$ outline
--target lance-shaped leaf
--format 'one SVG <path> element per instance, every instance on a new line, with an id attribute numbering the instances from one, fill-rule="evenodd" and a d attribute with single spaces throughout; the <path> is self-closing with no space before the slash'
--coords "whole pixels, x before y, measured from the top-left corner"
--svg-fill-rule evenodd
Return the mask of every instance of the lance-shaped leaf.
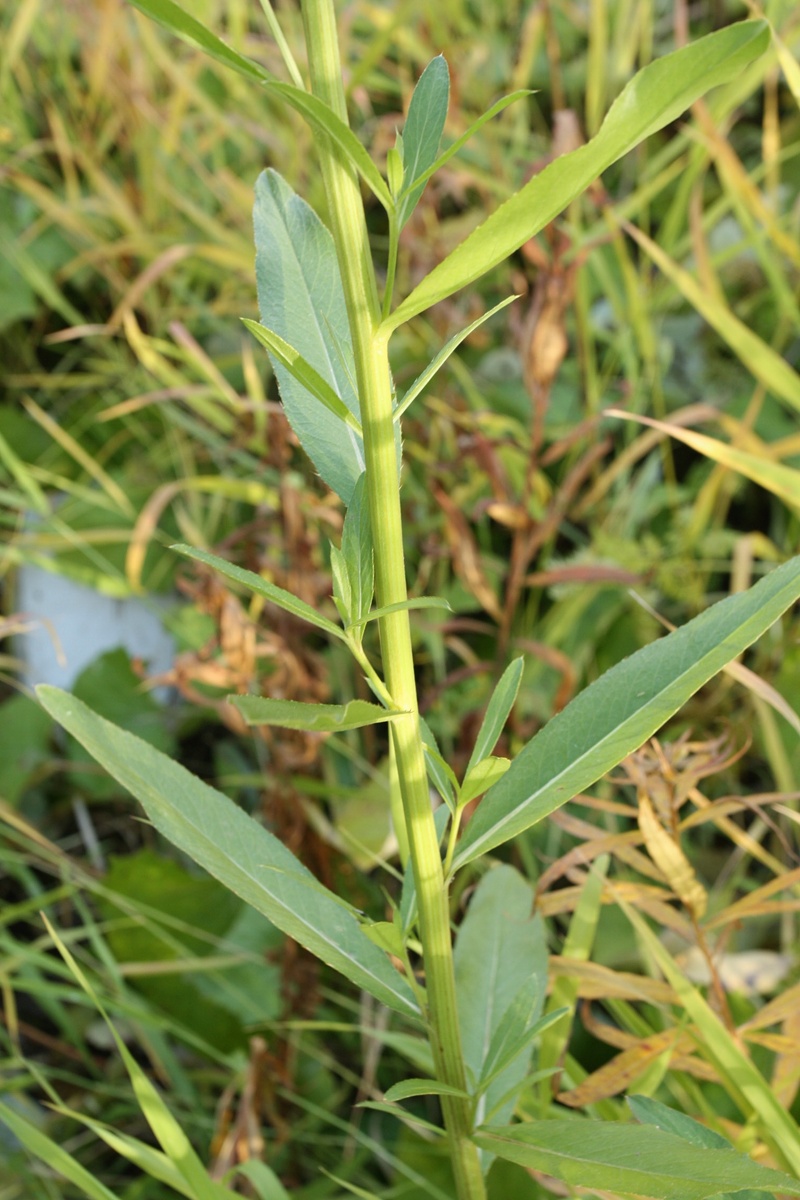
<path id="1" fill-rule="evenodd" d="M 295 380 L 337 418 L 343 421 L 361 438 L 362 432 L 360 423 L 353 415 L 328 382 L 300 355 L 298 351 L 281 337 L 258 322 L 242 317 L 243 324 L 282 366 L 286 368 Z"/>
<path id="2" fill-rule="evenodd" d="M 270 583 L 255 573 L 239 567 L 210 553 L 181 544 L 171 546 L 174 551 L 211 567 L 227 578 L 241 585 L 296 617 L 304 620 L 333 636 L 344 639 L 344 631 L 309 605 L 284 589 Z"/>
<path id="3" fill-rule="evenodd" d="M 72 696 L 53 687 L 42 686 L 38 697 L 48 713 L 81 743 L 104 768 L 140 801 L 146 813 L 160 833 L 282 930 L 330 966 L 392 1008 L 407 1015 L 418 1015 L 418 1007 L 412 992 L 387 958 L 363 933 L 352 908 L 318 881 L 279 840 L 230 800 L 142 740 L 104 720 Z"/>
<path id="4" fill-rule="evenodd" d="M 473 1136 L 478 1146 L 510 1161 L 565 1181 L 572 1186 L 651 1197 L 657 1200 L 705 1200 L 726 1191 L 754 1188 L 800 1196 L 800 1181 L 760 1165 L 743 1156 L 721 1149 L 700 1148 L 671 1133 L 649 1126 L 625 1125 L 617 1122 L 545 1120 L 508 1127 L 486 1127 Z"/>
<path id="5" fill-rule="evenodd" d="M 436 374 L 441 367 L 467 337 L 499 311 L 519 297 L 512 295 L 501 302 L 453 336 L 442 348 L 414 381 L 395 408 L 394 415 L 395 422 L 399 419 Z"/>
<path id="6" fill-rule="evenodd" d="M 355 382 L 356 373 L 346 307 L 333 238 L 316 214 L 275 171 L 264 171 L 257 181 L 254 214 L 257 289 L 262 323 L 291 345 L 330 386 L 360 425 L 360 415 Z M 356 482 L 365 468 L 363 442 L 358 433 L 327 409 L 277 360 L 272 360 L 286 414 L 301 443 L 323 479 L 349 505 Z"/>
<path id="7" fill-rule="evenodd" d="M 231 695 L 229 700 L 249 726 L 272 725 L 314 732 L 340 732 L 387 721 L 403 714 L 399 711 L 390 711 L 378 705 L 363 700 L 354 700 L 344 705 L 314 704 L 244 695 Z"/>
<path id="8" fill-rule="evenodd" d="M 492 752 L 503 729 L 517 697 L 524 667 L 524 659 L 520 656 L 511 662 L 503 673 L 494 690 L 481 725 L 467 768 L 466 774 Z"/>
<path id="9" fill-rule="evenodd" d="M 440 54 L 428 64 L 419 79 L 412 95 L 402 137 L 404 177 L 410 182 L 416 179 L 431 167 L 437 156 L 447 114 L 449 101 L 449 71 L 444 57 Z M 401 228 L 411 215 L 423 192 L 425 185 L 424 180 L 406 192 L 398 206 L 398 223 Z"/>
<path id="10" fill-rule="evenodd" d="M 746 21 L 711 34 L 650 64 L 633 78 L 612 105 L 598 133 L 588 144 L 555 160 L 501 206 L 437 266 L 389 316 L 382 327 L 386 333 L 470 283 L 500 263 L 554 219 L 606 169 L 651 134 L 668 125 L 709 89 L 736 78 L 746 65 L 766 50 L 770 36 L 764 21 Z"/>
<path id="11" fill-rule="evenodd" d="M 764 633 L 800 596 L 800 556 L 780 566 L 747 591 L 722 600 L 679 629 L 655 641 L 619 663 L 581 693 L 524 747 L 500 782 L 487 793 L 470 822 L 454 861 L 457 868 L 515 836 L 583 791 L 649 738 L 708 680 Z"/>

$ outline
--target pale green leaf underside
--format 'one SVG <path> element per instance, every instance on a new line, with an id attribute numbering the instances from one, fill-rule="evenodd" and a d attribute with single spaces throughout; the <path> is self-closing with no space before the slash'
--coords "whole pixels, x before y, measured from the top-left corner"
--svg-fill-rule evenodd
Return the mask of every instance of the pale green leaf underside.
<path id="1" fill-rule="evenodd" d="M 449 71 L 444 57 L 440 54 L 428 64 L 419 79 L 412 95 L 407 118 L 403 131 L 403 163 L 405 176 L 410 181 L 415 180 L 432 166 L 436 158 L 448 110 L 449 96 Z M 411 215 L 425 187 L 424 181 L 407 190 L 398 203 L 398 223 L 401 228 Z"/>
<path id="2" fill-rule="evenodd" d="M 230 563 L 210 553 L 181 544 L 176 544 L 170 548 L 184 556 L 202 563 L 214 569 L 227 578 L 239 584 L 273 604 L 333 636 L 344 639 L 344 631 L 338 626 L 318 613 L 312 607 L 285 590 L 270 583 L 255 573 Z"/>
<path id="3" fill-rule="evenodd" d="M 359 626 L 399 611 L 416 610 L 429 608 L 452 611 L 451 605 L 445 598 L 430 596 L 428 597 L 418 597 L 373 609 L 362 620 L 351 622 L 351 627 Z"/>
<path id="4" fill-rule="evenodd" d="M 423 1095 L 437 1095 L 454 1096 L 469 1099 L 469 1094 L 463 1090 L 449 1084 L 430 1079 L 415 1078 L 406 1080 L 392 1086 L 385 1094 L 386 1101 L 395 1102 Z"/>
<path id="5" fill-rule="evenodd" d="M 555 160 L 487 218 L 419 284 L 382 324 L 385 334 L 475 280 L 500 263 L 553 220 L 606 169 L 642 141 L 680 116 L 693 102 L 709 90 L 738 76 L 747 64 L 766 50 L 770 35 L 765 21 L 747 21 L 718 31 L 648 65 L 629 82 L 610 109 L 598 133 L 589 143 Z"/>
<path id="6" fill-rule="evenodd" d="M 314 704 L 244 695 L 233 695 L 228 698 L 249 726 L 270 725 L 314 732 L 341 732 L 388 721 L 402 714 L 398 711 L 393 712 L 367 701 L 355 700 L 343 705 Z"/>
<path id="7" fill-rule="evenodd" d="M 800 1182 L 729 1151 L 697 1147 L 672 1134 L 653 1127 L 591 1121 L 535 1121 L 507 1128 L 487 1127 L 473 1136 L 478 1146 L 508 1160 L 551 1175 L 576 1187 L 633 1193 L 662 1200 L 705 1200 L 722 1192 L 753 1187 L 800 1196 Z"/>
<path id="8" fill-rule="evenodd" d="M 764 633 L 800 597 L 800 556 L 775 569 L 748 591 L 724 599 L 674 632 L 652 643 L 611 669 L 578 696 L 525 746 L 501 781 L 485 795 L 463 838 L 454 862 L 456 869 L 530 827 L 599 779 L 651 736 L 706 682 Z"/>
<path id="9" fill-rule="evenodd" d="M 363 933 L 351 908 L 326 888 L 277 839 L 230 800 L 142 740 L 104 720 L 72 696 L 53 687 L 41 687 L 38 694 L 45 709 L 92 754 L 103 767 L 140 801 L 152 823 L 164 836 L 282 930 L 322 960 L 390 1007 L 411 1017 L 419 1013 L 413 994 L 387 958 Z"/>
<path id="10" fill-rule="evenodd" d="M 518 693 L 524 667 L 524 659 L 520 656 L 512 661 L 504 671 L 494 690 L 481 725 L 467 768 L 467 776 L 474 767 L 493 751 L 513 707 Z"/>

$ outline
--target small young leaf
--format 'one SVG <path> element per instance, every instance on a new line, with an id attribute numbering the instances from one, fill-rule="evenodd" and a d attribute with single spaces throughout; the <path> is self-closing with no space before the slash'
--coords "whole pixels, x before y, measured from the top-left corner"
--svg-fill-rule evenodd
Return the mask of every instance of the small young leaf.
<path id="1" fill-rule="evenodd" d="M 366 474 L 362 474 L 356 484 L 346 514 L 343 528 L 341 549 L 350 584 L 350 616 L 348 624 L 358 626 L 368 619 L 374 591 L 374 576 L 373 549 L 368 502 L 366 491 Z"/>
<path id="2" fill-rule="evenodd" d="M 469 1099 L 469 1093 L 451 1085 L 431 1079 L 409 1079 L 394 1085 L 385 1093 L 385 1098 L 389 1103 L 423 1095 L 437 1095 L 454 1096 Z"/>
<path id="3" fill-rule="evenodd" d="M 402 136 L 404 173 L 406 178 L 413 181 L 433 164 L 437 156 L 447 114 L 449 101 L 449 72 L 445 59 L 440 54 L 430 62 L 421 75 L 413 92 Z M 398 205 L 398 222 L 400 229 L 411 215 L 422 194 L 425 185 L 423 181 L 408 190 Z"/>
<path id="4" fill-rule="evenodd" d="M 391 711 L 366 701 L 354 700 L 344 705 L 315 704 L 245 695 L 231 695 L 229 700 L 249 726 L 272 725 L 315 732 L 339 732 L 388 721 L 403 714 L 398 711 Z"/>
<path id="5" fill-rule="evenodd" d="M 343 554 L 337 547 L 331 544 L 330 551 L 334 602 L 342 620 L 346 626 L 350 624 L 352 608 L 352 596 L 350 579 Z"/>
<path id="6" fill-rule="evenodd" d="M 297 350 L 277 334 L 255 321 L 242 317 L 242 322 L 256 338 L 282 366 L 286 368 L 297 382 L 339 419 L 345 422 L 360 438 L 362 435 L 361 425 L 327 381 L 301 356 Z"/>
<path id="7" fill-rule="evenodd" d="M 257 180 L 254 214 L 257 289 L 262 323 L 296 348 L 297 352 L 330 386 L 360 425 L 360 414 L 355 382 L 356 372 L 344 295 L 332 236 L 316 214 L 276 172 L 267 169 Z M 365 467 L 363 441 L 356 431 L 324 407 L 277 361 L 274 368 L 286 414 L 300 441 L 327 485 L 336 491 L 347 506 L 350 502 L 354 488 Z"/>
<path id="8" fill-rule="evenodd" d="M 721 1189 L 734 1192 L 749 1187 L 800 1196 L 800 1182 L 784 1174 L 756 1164 L 749 1158 L 724 1150 L 701 1148 L 654 1127 L 588 1120 L 545 1120 L 504 1127 L 489 1126 L 473 1135 L 478 1146 L 503 1158 L 568 1182 L 571 1186 L 641 1195 L 661 1200 L 706 1200 L 719 1194 Z"/>
<path id="9" fill-rule="evenodd" d="M 708 90 L 737 77 L 744 68 L 767 48 L 770 31 L 764 21 L 745 21 L 717 31 L 651 63 L 636 74 L 613 103 L 597 135 L 585 145 L 556 159 L 496 210 L 438 265 L 434 268 L 382 325 L 385 334 L 492 269 L 545 227 L 613 163 L 653 133 L 670 123 Z"/>
<path id="10" fill-rule="evenodd" d="M 394 420 L 398 421 L 411 404 L 424 389 L 441 367 L 449 358 L 461 343 L 473 332 L 498 312 L 519 297 L 512 295 L 498 304 L 455 335 L 447 342 L 411 385 L 401 401 L 397 405 L 394 411 Z"/>
<path id="11" fill-rule="evenodd" d="M 420 725 L 427 770 L 429 778 L 451 812 L 455 815 L 456 809 L 456 799 L 460 792 L 460 786 L 456 776 L 441 754 L 434 736 L 424 719 L 420 719 Z"/>
<path id="12" fill-rule="evenodd" d="M 321 615 L 312 607 L 283 589 L 271 584 L 255 573 L 241 568 L 207 552 L 181 544 L 171 546 L 174 551 L 211 567 L 226 577 L 239 584 L 291 614 L 308 622 L 331 635 L 344 640 L 344 631 L 331 621 Z"/>
<path id="13" fill-rule="evenodd" d="M 483 719 L 467 769 L 467 776 L 473 767 L 492 752 L 509 716 L 517 697 L 524 667 L 524 659 L 520 656 L 511 662 L 502 675 L 495 688 Z"/>
<path id="14" fill-rule="evenodd" d="M 414 1018 L 419 1012 L 414 994 L 387 958 L 364 934 L 351 907 L 321 884 L 282 843 L 225 796 L 146 743 L 104 720 L 69 694 L 42 685 L 38 693 L 40 701 L 53 718 L 86 747 L 96 760 L 140 801 L 157 830 L 279 928 L 333 968 L 390 1007 Z"/>
<path id="15" fill-rule="evenodd" d="M 525 1005 L 521 1003 L 518 1012 L 508 1011 L 492 1039 L 481 1079 L 478 1088 L 479 1092 L 485 1091 L 506 1068 L 529 1049 L 531 1045 L 541 1034 L 568 1014 L 570 1010 L 565 1007 L 553 1010 L 540 1018 L 513 1039 L 509 1036 L 511 1030 L 519 1021 L 525 1010 Z M 548 1077 L 556 1073 L 557 1067 L 536 1074 L 540 1077 Z M 532 1081 L 531 1077 L 526 1075 L 525 1083 L 528 1087 Z M 494 1119 L 494 1109 L 490 1113 Z M 511 1086 L 517 1089 L 518 1083 Z"/>
<path id="16" fill-rule="evenodd" d="M 362 929 L 366 936 L 377 946 L 386 952 L 398 958 L 402 957 L 404 950 L 402 931 L 392 922 L 384 921 L 363 924 Z"/>
<path id="17" fill-rule="evenodd" d="M 396 197 L 402 189 L 404 176 L 402 153 L 398 146 L 390 148 L 387 154 L 387 178 L 392 196 Z"/>
<path id="18" fill-rule="evenodd" d="M 521 875 L 509 866 L 501 865 L 487 872 L 476 889 L 455 942 L 455 964 L 458 1010 L 466 1065 L 476 1079 L 480 1079 L 496 1030 L 524 987 L 535 977 L 537 998 L 530 1011 L 538 1017 L 546 983 L 546 950 L 542 921 L 533 917 L 533 892 Z M 528 1069 L 531 1048 L 529 1042 L 483 1092 L 476 1108 L 476 1122 L 480 1123 L 502 1094 L 511 1093 L 499 1115 L 499 1120 L 508 1119 L 514 1107 L 514 1085 L 521 1087 Z"/>
<path id="19" fill-rule="evenodd" d="M 709 679 L 763 634 L 800 597 L 800 556 L 775 569 L 747 591 L 723 599 L 679 629 L 640 650 L 605 673 L 578 696 L 525 746 L 501 781 L 487 793 L 468 826 L 455 857 L 456 869 L 539 821 L 600 778 L 653 734 Z"/>
<path id="20" fill-rule="evenodd" d="M 462 784 L 459 797 L 459 808 L 485 792 L 503 777 L 511 764 L 509 758 L 490 756 L 476 763 L 467 773 Z"/>
<path id="21" fill-rule="evenodd" d="M 378 1111 L 417 1125 L 431 1133 L 444 1137 L 445 1130 L 410 1111 L 402 1108 L 398 1104 L 376 1101 L 361 1101 L 356 1107 Z M 435 1194 L 442 1195 L 438 1188 Z"/>
<path id="22" fill-rule="evenodd" d="M 460 151 L 482 126 L 513 103 L 533 93 L 532 89 L 520 89 L 502 98 L 493 105 L 483 114 L 438 157 L 428 168 L 406 183 L 405 191 L 399 198 L 402 202 L 406 194 L 418 186 L 425 183 L 456 154 Z"/>
<path id="23" fill-rule="evenodd" d="M 400 926 L 404 939 L 408 936 L 417 919 L 418 907 L 415 881 L 412 862 L 410 857 L 405 868 L 399 910 Z M 448 825 L 450 813 L 447 805 L 442 805 L 434 810 L 434 823 L 439 845 L 441 843 Z"/>

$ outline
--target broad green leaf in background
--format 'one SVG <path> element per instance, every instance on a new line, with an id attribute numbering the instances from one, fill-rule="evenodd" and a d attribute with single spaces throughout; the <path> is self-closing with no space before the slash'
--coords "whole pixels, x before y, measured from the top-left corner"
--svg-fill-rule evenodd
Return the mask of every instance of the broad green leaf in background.
<path id="1" fill-rule="evenodd" d="M 340 732 L 388 721 L 403 714 L 398 711 L 391 711 L 367 701 L 354 700 L 344 705 L 315 704 L 245 695 L 233 695 L 228 698 L 249 726 L 270 725 L 315 732 Z"/>
<path id="2" fill-rule="evenodd" d="M 344 295 L 332 236 L 313 210 L 275 171 L 267 170 L 257 180 L 254 213 L 257 291 L 262 323 L 290 344 L 327 383 L 360 423 L 360 414 L 355 384 L 356 372 Z M 324 407 L 277 360 L 272 360 L 286 414 L 301 443 L 327 485 L 349 506 L 356 482 L 365 468 L 363 441 L 357 433 Z"/>
<path id="3" fill-rule="evenodd" d="M 520 656 L 512 661 L 503 673 L 494 690 L 481 725 L 467 768 L 466 774 L 483 759 L 492 753 L 509 716 L 517 697 L 524 667 L 524 658 Z"/>
<path id="4" fill-rule="evenodd" d="M 314 370 L 291 345 L 272 331 L 255 321 L 242 318 L 243 324 L 283 367 L 287 369 L 294 379 L 298 383 L 336 417 L 345 422 L 360 438 L 362 434 L 361 425 L 327 381 Z"/>
<path id="5" fill-rule="evenodd" d="M 726 343 L 748 371 L 769 391 L 784 400 L 796 410 L 800 410 L 800 375 L 767 343 L 731 312 L 730 308 L 715 295 L 704 289 L 693 275 L 673 260 L 650 237 L 626 222 L 625 229 L 646 252 L 655 264 Z"/>
<path id="6" fill-rule="evenodd" d="M 444 57 L 440 54 L 428 64 L 419 79 L 412 95 L 402 137 L 402 147 L 404 175 L 410 184 L 431 167 L 437 156 L 447 114 L 449 101 L 449 71 Z M 404 194 L 398 205 L 398 224 L 401 229 L 411 215 L 422 194 L 425 185 L 423 181 Z"/>
<path id="7" fill-rule="evenodd" d="M 243 586 L 255 594 L 295 616 L 340 639 L 344 639 L 344 631 L 331 621 L 321 615 L 312 607 L 289 592 L 270 583 L 259 575 L 230 563 L 210 553 L 182 544 L 176 544 L 171 547 L 174 551 L 214 569 L 227 578 Z"/>
<path id="8" fill-rule="evenodd" d="M 800 471 L 764 456 L 756 455 L 692 430 L 684 429 L 674 424 L 612 408 L 606 410 L 604 414 L 645 424 L 685 443 L 700 453 L 723 466 L 735 471 L 770 491 L 796 510 L 800 510 Z"/>
<path id="9" fill-rule="evenodd" d="M 320 884 L 283 844 L 229 799 L 147 744 L 102 719 L 68 693 L 43 685 L 38 691 L 40 701 L 53 718 L 82 743 L 95 759 L 140 801 L 159 832 L 278 927 L 332 967 L 390 1007 L 411 1017 L 419 1013 L 413 993 L 383 953 L 364 935 L 352 910 L 345 902 Z"/>
<path id="10" fill-rule="evenodd" d="M 521 991 L 535 984 L 535 996 L 529 1010 L 530 1023 L 540 1017 L 546 989 L 547 954 L 542 921 L 533 916 L 533 891 L 521 875 L 510 866 L 502 865 L 489 871 L 478 884 L 458 933 L 454 950 L 458 1010 L 466 1066 L 476 1081 L 481 1077 L 496 1031 Z M 515 1084 L 521 1086 L 528 1069 L 531 1047 L 528 1043 L 517 1058 L 500 1073 L 482 1094 L 476 1108 L 476 1123 L 481 1123 L 501 1098 L 511 1093 L 494 1117 L 502 1122 L 513 1113 Z"/>
<path id="11" fill-rule="evenodd" d="M 747 591 L 723 599 L 679 629 L 659 639 L 619 663 L 582 692 L 523 748 L 504 777 L 487 793 L 470 822 L 454 859 L 456 869 L 530 827 L 596 781 L 650 737 L 708 680 L 764 633 L 800 596 L 800 556 L 775 569 Z"/>
<path id="12" fill-rule="evenodd" d="M 612 164 L 646 138 L 672 121 L 708 90 L 737 77 L 746 65 L 765 51 L 770 37 L 765 21 L 746 21 L 720 30 L 654 62 L 636 74 L 613 103 L 598 133 L 584 146 L 558 158 L 497 209 L 413 290 L 382 324 L 385 334 L 491 270 L 547 225 Z"/>
<path id="13" fill-rule="evenodd" d="M 501 302 L 453 336 L 439 351 L 428 365 L 413 382 L 394 410 L 395 422 L 399 419 L 458 347 L 469 335 L 498 312 L 517 299 L 518 295 L 512 295 Z"/>
<path id="14" fill-rule="evenodd" d="M 800 1182 L 784 1174 L 759 1165 L 748 1158 L 726 1150 L 697 1147 L 675 1135 L 653 1127 L 585 1120 L 546 1120 L 505 1127 L 490 1126 L 476 1132 L 474 1139 L 479 1147 L 508 1160 L 566 1181 L 570 1186 L 635 1194 L 662 1200 L 705 1200 L 726 1191 L 754 1188 L 800 1196 Z"/>
<path id="15" fill-rule="evenodd" d="M 350 584 L 350 624 L 359 626 L 368 619 L 374 591 L 374 572 L 373 547 L 366 489 L 366 473 L 363 473 L 356 484 L 345 517 L 342 535 L 341 550 Z"/>

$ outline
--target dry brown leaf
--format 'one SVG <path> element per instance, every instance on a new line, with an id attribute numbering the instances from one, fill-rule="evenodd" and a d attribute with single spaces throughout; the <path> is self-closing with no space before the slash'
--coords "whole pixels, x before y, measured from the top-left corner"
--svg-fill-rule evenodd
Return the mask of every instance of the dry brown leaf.
<path id="1" fill-rule="evenodd" d="M 662 981 L 626 972 L 615 971 L 599 964 L 564 958 L 560 956 L 552 956 L 550 960 L 551 978 L 566 976 L 578 981 L 578 998 L 593 999 L 615 998 L 646 1001 L 657 1004 L 678 1004 L 678 999 L 671 987 Z"/>
<path id="2" fill-rule="evenodd" d="M 648 795 L 642 791 L 639 796 L 639 825 L 650 856 L 672 888 L 696 919 L 702 918 L 707 908 L 707 897 L 680 845 L 664 827 L 656 815 Z"/>

